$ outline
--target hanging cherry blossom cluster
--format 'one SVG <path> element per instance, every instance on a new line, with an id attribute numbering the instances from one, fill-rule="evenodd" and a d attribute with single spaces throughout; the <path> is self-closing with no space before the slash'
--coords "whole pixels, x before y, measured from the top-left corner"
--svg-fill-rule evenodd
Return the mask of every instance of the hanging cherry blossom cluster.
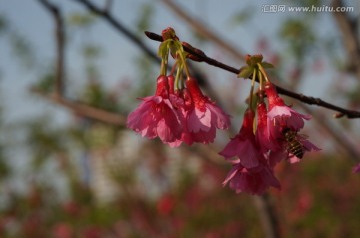
<path id="1" fill-rule="evenodd" d="M 273 66 L 263 60 L 262 55 L 248 56 L 246 58 L 247 65 L 241 68 L 239 77 L 252 79 L 248 108 L 245 112 L 242 126 L 239 132 L 225 147 L 219 154 L 232 164 L 232 168 L 225 179 L 224 185 L 228 184 L 237 192 L 245 192 L 253 194 L 261 194 L 271 186 L 280 189 L 280 184 L 274 175 L 274 168 L 281 160 L 287 160 L 293 163 L 298 162 L 303 156 L 305 152 L 319 149 L 298 132 L 304 127 L 304 120 L 309 120 L 310 116 L 300 114 L 285 104 L 282 98 L 278 95 L 275 87 L 270 81 L 265 69 Z M 230 125 L 230 116 L 223 111 L 219 106 L 202 92 L 196 79 L 191 76 L 185 58 L 194 58 L 195 56 L 185 52 L 182 45 L 172 28 L 167 28 L 162 33 L 163 41 L 160 45 L 158 54 L 161 58 L 161 65 L 160 74 L 157 79 L 155 95 L 143 98 L 139 106 L 128 115 L 127 126 L 144 137 L 151 139 L 158 137 L 162 142 L 172 147 L 180 146 L 183 142 L 191 146 L 195 142 L 206 144 L 214 142 L 217 129 L 228 129 Z M 174 66 L 168 75 L 167 71 L 169 54 L 176 60 Z M 258 81 L 258 89 L 255 94 L 255 81 Z"/>

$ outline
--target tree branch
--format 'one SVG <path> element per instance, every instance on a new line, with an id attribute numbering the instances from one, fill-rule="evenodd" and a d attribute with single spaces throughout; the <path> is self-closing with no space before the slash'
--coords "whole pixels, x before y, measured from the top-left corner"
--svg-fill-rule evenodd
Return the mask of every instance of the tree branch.
<path id="1" fill-rule="evenodd" d="M 93 107 L 66 99 L 63 95 L 65 87 L 64 83 L 65 65 L 65 50 L 64 23 L 61 13 L 60 9 L 55 5 L 51 3 L 46 0 L 38 0 L 52 15 L 54 19 L 55 23 L 56 56 L 55 75 L 55 88 L 54 93 L 50 94 L 45 94 L 39 91 L 32 90 L 32 92 L 36 93 L 44 98 L 71 110 L 75 114 L 83 116 L 108 123 L 118 125 L 124 125 L 126 120 L 124 117 L 116 113 L 109 112 L 105 110 Z"/>
<path id="2" fill-rule="evenodd" d="M 65 99 L 67 98 L 56 96 L 58 95 L 45 94 L 39 91 L 33 90 L 31 91 L 46 99 L 47 100 L 51 101 L 56 104 L 60 105 L 68 109 L 72 112 L 77 115 L 82 116 L 100 121 L 111 124 L 116 125 L 125 125 L 126 121 L 125 117 L 117 113 L 109 112 L 109 111 L 98 108 L 93 107 L 82 103 L 71 101 L 73 100 Z"/>
<path id="3" fill-rule="evenodd" d="M 117 30 L 122 33 L 149 56 L 159 63 L 161 62 L 156 53 L 155 53 L 149 48 L 135 35 L 131 32 L 125 27 L 116 20 L 114 16 L 110 13 L 109 9 L 101 9 L 89 1 L 85 0 L 73 0 L 86 6 L 90 11 L 95 13 L 101 16 L 105 19 Z"/>
<path id="4" fill-rule="evenodd" d="M 348 70 L 355 73 L 358 79 L 360 79 L 360 44 L 357 35 L 355 20 L 351 19 L 351 18 L 346 12 L 334 11 L 333 13 L 336 21 L 343 36 L 344 47 L 345 47 L 349 59 L 347 63 L 348 63 Z M 332 5 L 334 9 L 336 8 L 345 7 L 341 0 L 333 0 Z"/>
<path id="5" fill-rule="evenodd" d="M 312 112 L 312 111 L 308 106 L 304 104 L 300 104 L 299 106 L 308 113 L 312 115 L 317 124 L 333 137 L 336 142 L 336 145 L 342 148 L 344 153 L 347 153 L 348 157 L 353 159 L 357 161 L 359 160 L 359 153 L 357 149 L 349 143 L 349 139 L 342 133 L 332 126 L 328 122 L 324 120 L 323 116 L 319 113 Z M 191 24 L 194 22 L 187 20 L 193 18 L 184 10 L 183 10 L 171 0 L 162 0 L 163 2 L 167 2 L 171 1 L 171 4 L 167 4 L 171 10 L 186 22 L 187 22 L 190 27 L 204 35 L 208 39 L 214 43 L 231 56 L 237 56 L 235 59 L 244 60 L 243 53 L 237 48 L 231 47 L 231 51 L 228 47 L 222 47 L 224 45 L 213 39 L 219 38 L 216 33 L 210 30 L 204 31 L 201 29 L 207 28 L 207 25 L 199 21 L 195 24 Z M 359 46 L 357 42 L 357 38 L 355 29 L 354 22 L 348 15 L 344 14 L 340 14 L 339 18 L 341 18 L 340 22 L 346 26 L 342 30 L 346 29 L 347 41 L 351 43 L 344 45 L 349 49 L 359 49 Z M 350 58 L 348 62 L 353 62 L 354 65 L 356 61 L 352 60 L 354 56 L 359 57 L 352 53 L 348 54 Z M 360 67 L 357 67 L 357 73 L 360 79 Z M 340 1 L 334 0 L 334 4 L 340 4 Z M 286 87 L 290 90 L 294 91 L 293 87 Z M 355 52 L 352 50 L 348 50 L 348 52 Z M 342 116 L 339 113 L 338 116 Z M 353 66 L 349 68 L 353 68 L 354 68 Z M 300 77 L 300 74 L 297 76 Z M 354 69 L 351 71 L 355 71 Z"/>
<path id="6" fill-rule="evenodd" d="M 337 118 L 344 116 L 346 116 L 349 118 L 360 118 L 360 111 L 349 110 L 329 103 L 322 100 L 322 99 L 304 95 L 286 89 L 274 84 L 278 92 L 279 93 L 290 97 L 298 100 L 307 104 L 316 105 L 339 112 L 339 113 L 334 116 Z M 240 70 L 225 64 L 214 59 L 209 57 L 199 49 L 195 48 L 191 48 L 184 45 L 184 50 L 189 53 L 195 56 L 195 57 L 208 64 L 225 70 L 231 72 L 235 74 L 239 74 Z M 158 41 L 162 41 L 162 37 L 152 32 L 144 32 L 150 39 Z"/>
<path id="7" fill-rule="evenodd" d="M 207 24 L 202 23 L 199 19 L 196 19 L 192 17 L 183 9 L 173 1 L 171 0 L 161 0 L 164 4 L 168 6 L 172 11 L 185 21 L 194 28 L 202 35 L 214 42 L 218 45 L 223 49 L 227 51 L 230 55 L 236 59 L 239 58 L 243 59 L 244 55 L 240 53 L 238 49 L 229 42 L 226 41 L 220 37 L 211 30 L 209 29 Z"/>
<path id="8" fill-rule="evenodd" d="M 52 15 L 54 19 L 55 23 L 55 29 L 56 49 L 57 57 L 55 73 L 56 77 L 55 84 L 55 91 L 56 95 L 60 97 L 64 94 L 64 87 L 65 59 L 65 52 L 64 48 L 65 44 L 65 39 L 64 35 L 65 33 L 63 20 L 60 9 L 58 7 L 51 3 L 46 0 L 38 0 Z"/>
<path id="9" fill-rule="evenodd" d="M 219 38 L 217 34 L 207 28 L 207 25 L 202 22 L 198 21 L 194 25 L 192 21 L 187 20 L 193 18 L 189 15 L 187 11 L 181 9 L 179 5 L 177 5 L 172 1 L 172 4 L 167 4 L 171 10 L 186 22 L 188 23 L 189 27 L 193 28 L 195 31 L 200 32 L 208 39 L 214 43 L 219 47 L 225 52 L 231 56 L 235 56 L 237 60 L 244 60 L 243 53 L 237 48 L 231 47 L 230 51 L 228 47 L 222 47 L 224 45 L 213 39 Z M 328 133 L 333 137 L 336 142 L 336 146 L 342 147 L 343 152 L 347 153 L 348 157 L 355 160 L 359 160 L 359 153 L 357 149 L 349 143 L 349 138 L 328 123 L 330 122 L 324 121 L 323 116 L 319 113 L 314 112 L 305 104 L 300 104 L 298 105 L 309 114 L 311 114 L 316 123 Z M 357 37 L 355 31 L 354 21 L 350 19 L 348 15 L 342 14 L 346 16 L 342 22 L 345 22 L 346 28 L 351 30 L 347 30 L 349 36 L 347 37 L 351 43 L 350 46 L 346 46 L 346 47 L 354 49 L 354 47 L 349 47 L 356 45 Z M 360 79 L 360 67 L 357 67 L 357 73 Z M 332 0 L 335 2 L 332 4 L 339 4 L 337 0 Z M 293 87 L 286 87 L 294 92 Z M 351 59 L 347 62 L 356 62 Z M 207 31 L 203 31 L 204 27 L 208 29 Z M 168 2 L 172 0 L 163 0 L 161 0 Z M 349 58 L 352 54 L 349 54 Z M 299 73 L 298 77 L 299 79 L 300 75 Z M 291 86 L 295 86 L 294 84 Z"/>

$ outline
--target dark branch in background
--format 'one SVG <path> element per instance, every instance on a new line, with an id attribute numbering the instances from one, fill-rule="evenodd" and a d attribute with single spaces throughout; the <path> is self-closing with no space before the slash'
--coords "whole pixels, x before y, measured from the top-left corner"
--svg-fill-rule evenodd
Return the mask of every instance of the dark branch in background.
<path id="1" fill-rule="evenodd" d="M 360 43 L 357 36 L 357 27 L 356 18 L 352 19 L 350 15 L 345 12 L 340 12 L 334 11 L 334 17 L 339 27 L 339 29 L 342 33 L 343 37 L 344 46 L 347 52 L 348 58 L 349 59 L 347 63 L 349 71 L 355 73 L 358 79 L 360 79 Z M 333 0 L 332 5 L 334 9 L 337 8 L 344 7 L 343 1 L 339 0 Z"/>
<path id="2" fill-rule="evenodd" d="M 170 0 L 161 0 L 164 4 L 168 6 L 172 11 L 193 27 L 197 29 L 200 34 L 207 37 L 209 41 L 210 40 L 214 42 L 219 46 L 228 52 L 231 56 L 235 58 L 239 58 L 243 59 L 245 56 L 240 53 L 235 46 L 234 46 L 229 42 L 227 42 L 218 35 L 220 34 L 213 34 L 211 30 L 207 27 L 207 25 L 203 23 L 198 19 L 196 19 L 189 15 L 186 11 L 182 9 L 174 2 Z"/>
<path id="3" fill-rule="evenodd" d="M 276 86 L 278 93 L 285 95 L 311 105 L 316 105 L 333 110 L 339 112 L 335 117 L 339 117 L 346 116 L 349 118 L 360 118 L 360 112 L 346 109 L 329 103 L 322 100 L 323 99 L 308 96 L 291 91 L 274 84 Z M 195 56 L 202 61 L 211 65 L 225 70 L 231 72 L 235 74 L 239 74 L 240 70 L 225 64 L 207 56 L 200 50 L 195 48 L 191 48 L 184 45 L 184 50 L 189 53 Z M 150 39 L 158 41 L 163 41 L 161 36 L 151 32 L 144 32 Z M 201 54 L 197 52 L 202 52 Z"/>
<path id="4" fill-rule="evenodd" d="M 154 60 L 160 63 L 161 62 L 156 53 L 155 53 L 144 44 L 140 39 L 121 24 L 112 16 L 108 9 L 101 9 L 89 1 L 85 0 L 73 0 L 86 6 L 90 11 L 95 13 L 101 16 L 105 19 L 117 30 L 127 37 L 150 57 Z"/>
<path id="5" fill-rule="evenodd" d="M 64 91 L 64 78 L 65 68 L 64 70 L 65 65 L 64 60 L 65 62 L 64 51 L 65 53 L 64 47 L 65 41 L 64 32 L 65 34 L 63 19 L 61 16 L 61 12 L 59 8 L 45 0 L 38 0 L 52 15 L 54 19 L 55 23 L 55 29 L 56 49 L 57 57 L 55 73 L 56 77 L 55 86 L 55 92 L 56 96 L 60 96 L 63 95 Z"/>
<path id="6" fill-rule="evenodd" d="M 57 104 L 61 105 L 70 110 L 75 114 L 90 118 L 112 124 L 119 125 L 123 125 L 125 122 L 125 117 L 102 109 L 93 107 L 64 98 L 64 82 L 65 66 L 64 62 L 65 54 L 65 43 L 63 18 L 60 10 L 57 6 L 51 3 L 46 0 L 38 0 L 52 15 L 54 19 L 56 29 L 55 33 L 56 47 L 56 54 L 55 77 L 55 91 L 52 95 L 50 94 L 45 94 L 37 90 L 32 90 L 32 92 L 36 93 L 45 98 L 52 101 Z"/>
<path id="7" fill-rule="evenodd" d="M 104 8 L 105 13 L 106 12 L 110 12 L 111 9 L 113 5 L 113 0 L 106 0 Z"/>

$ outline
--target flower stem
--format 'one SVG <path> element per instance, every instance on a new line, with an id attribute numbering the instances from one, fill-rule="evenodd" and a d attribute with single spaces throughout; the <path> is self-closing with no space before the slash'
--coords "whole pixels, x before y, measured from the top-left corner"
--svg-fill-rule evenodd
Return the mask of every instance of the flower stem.
<path id="1" fill-rule="evenodd" d="M 189 76 L 190 78 L 190 74 L 187 63 L 186 64 L 186 59 L 184 55 L 184 51 L 183 50 L 179 52 L 178 51 L 178 55 L 179 55 L 182 62 L 183 68 L 184 66 L 185 73 L 188 79 Z"/>
<path id="2" fill-rule="evenodd" d="M 160 75 L 166 75 L 167 71 L 168 59 L 169 52 L 169 48 L 167 47 L 166 53 L 163 57 L 161 61 Z"/>
<path id="3" fill-rule="evenodd" d="M 248 96 L 250 97 L 249 100 L 249 106 L 251 109 L 252 111 L 253 95 L 255 83 L 256 75 L 257 70 L 255 69 L 254 68 L 253 75 L 251 83 L 250 95 Z"/>
<path id="4" fill-rule="evenodd" d="M 257 63 L 257 65 L 261 73 L 264 77 L 266 82 L 270 82 L 270 79 L 269 81 L 268 76 L 266 72 L 260 63 Z"/>
<path id="5" fill-rule="evenodd" d="M 263 91 L 263 77 L 262 73 L 259 73 L 259 98 L 260 102 L 263 102 L 263 96 L 264 98 Z"/>
<path id="6" fill-rule="evenodd" d="M 179 84 L 182 70 L 182 66 L 180 64 L 177 69 L 177 72 L 175 78 L 175 83 L 174 81 L 175 87 L 174 85 L 175 90 L 178 90 L 179 88 Z"/>

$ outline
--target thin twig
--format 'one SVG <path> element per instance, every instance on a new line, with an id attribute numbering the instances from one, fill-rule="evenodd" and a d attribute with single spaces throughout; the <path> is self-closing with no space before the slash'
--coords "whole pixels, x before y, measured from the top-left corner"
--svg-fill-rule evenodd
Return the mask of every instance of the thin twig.
<path id="1" fill-rule="evenodd" d="M 55 26 L 56 54 L 55 77 L 55 89 L 54 93 L 50 94 L 45 94 L 39 91 L 33 90 L 31 91 L 45 98 L 70 110 L 75 114 L 83 116 L 108 123 L 118 125 L 125 125 L 126 118 L 116 113 L 111 112 L 98 108 L 72 101 L 68 99 L 64 98 L 64 84 L 65 64 L 64 60 L 65 56 L 65 50 L 64 23 L 61 13 L 60 9 L 55 5 L 51 3 L 46 0 L 38 0 L 52 15 L 55 21 Z"/>
<path id="2" fill-rule="evenodd" d="M 126 121 L 126 118 L 118 113 L 110 112 L 106 110 L 94 107 L 81 103 L 70 100 L 63 97 L 58 97 L 57 95 L 45 94 L 39 91 L 33 90 L 32 91 L 32 92 L 37 94 L 42 97 L 46 99 L 64 107 L 68 109 L 76 115 L 82 116 L 100 121 L 111 124 L 116 125 L 125 125 Z"/>
<path id="3" fill-rule="evenodd" d="M 115 18 L 110 12 L 105 9 L 102 9 L 98 7 L 89 1 L 85 0 L 72 0 L 84 5 L 85 6 L 91 11 L 101 16 L 105 19 L 117 30 L 127 37 L 136 45 L 150 57 L 154 60 L 160 63 L 160 59 L 158 57 L 156 53 L 155 53 L 142 42 L 140 38 L 139 38 L 131 32 L 125 27 L 121 24 Z"/>
<path id="4" fill-rule="evenodd" d="M 347 116 L 349 118 L 360 118 L 360 111 L 349 110 L 329 103 L 321 99 L 294 92 L 286 89 L 274 84 L 278 92 L 279 93 L 290 97 L 298 100 L 307 104 L 316 105 L 339 112 L 336 117 L 338 118 L 343 116 Z M 231 72 L 235 74 L 239 74 L 240 70 L 225 64 L 207 56 L 205 53 L 199 54 L 198 51 L 203 52 L 199 49 L 195 48 L 191 48 L 184 45 L 184 50 L 198 58 L 202 61 L 211 65 L 225 70 Z M 161 36 L 155 33 L 146 31 L 145 33 L 150 39 L 158 41 L 162 41 Z"/>

